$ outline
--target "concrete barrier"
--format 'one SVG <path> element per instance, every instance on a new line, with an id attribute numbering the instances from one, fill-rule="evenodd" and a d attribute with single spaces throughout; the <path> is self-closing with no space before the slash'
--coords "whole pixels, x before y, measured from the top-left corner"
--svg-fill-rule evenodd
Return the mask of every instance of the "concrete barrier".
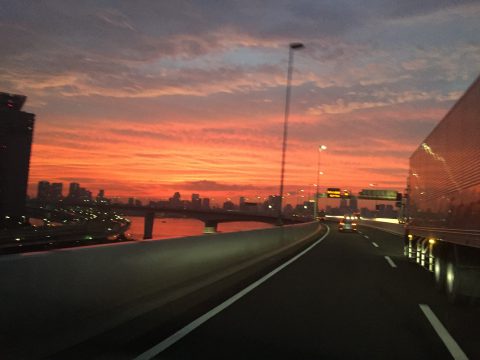
<path id="1" fill-rule="evenodd" d="M 0 309 L 2 313 L 0 358 L 4 359 L 37 358 L 47 356 L 149 311 L 265 259 L 273 254 L 317 236 L 321 227 L 317 222 L 304 224 L 241 232 L 199 236 L 164 240 L 153 240 L 57 250 L 39 253 L 8 255 L 0 257 Z"/>
<path id="2" fill-rule="evenodd" d="M 397 235 L 401 235 L 403 236 L 405 232 L 403 223 L 401 224 L 390 222 L 385 222 L 373 220 L 361 220 L 359 224 L 365 226 L 377 229 Z"/>

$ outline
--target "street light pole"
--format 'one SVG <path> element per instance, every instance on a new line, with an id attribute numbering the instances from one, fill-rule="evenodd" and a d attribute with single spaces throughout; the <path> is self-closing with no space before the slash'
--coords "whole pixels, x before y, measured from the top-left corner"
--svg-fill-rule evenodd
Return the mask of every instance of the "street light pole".
<path id="1" fill-rule="evenodd" d="M 314 214 L 314 220 L 316 220 L 318 215 L 318 208 L 319 194 L 320 166 L 321 152 L 327 149 L 328 148 L 324 145 L 320 145 L 318 149 L 317 160 L 317 174 L 316 193 L 315 197 Z"/>
<path id="2" fill-rule="evenodd" d="M 301 43 L 289 43 L 289 54 L 287 74 L 286 99 L 285 106 L 284 119 L 283 136 L 282 153 L 281 172 L 280 187 L 280 191 L 278 206 L 279 206 L 278 213 L 278 219 L 277 221 L 278 225 L 283 225 L 282 214 L 282 203 L 284 187 L 285 161 L 287 144 L 288 126 L 288 119 L 290 107 L 291 87 L 291 83 L 293 68 L 293 56 L 294 50 L 299 50 L 304 48 L 304 45 Z"/>
<path id="3" fill-rule="evenodd" d="M 377 204 L 377 199 L 375 199 L 375 208 L 374 213 L 376 219 L 377 216 L 377 208 L 378 202 Z M 378 186 L 378 184 L 374 183 L 370 183 L 369 186 L 375 189 L 376 186 Z"/>

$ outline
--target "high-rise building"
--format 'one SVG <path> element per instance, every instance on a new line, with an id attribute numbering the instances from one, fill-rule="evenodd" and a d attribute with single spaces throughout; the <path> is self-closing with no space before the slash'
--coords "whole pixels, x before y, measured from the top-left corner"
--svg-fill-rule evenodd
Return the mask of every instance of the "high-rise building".
<path id="1" fill-rule="evenodd" d="M 51 188 L 50 190 L 50 183 L 47 181 L 40 181 L 38 182 L 37 191 L 37 200 L 41 202 L 45 202 L 49 200 Z"/>
<path id="2" fill-rule="evenodd" d="M 96 197 L 96 202 L 99 203 L 108 203 L 108 201 L 105 197 L 105 193 L 104 189 L 100 189 Z"/>
<path id="3" fill-rule="evenodd" d="M 33 131 L 35 115 L 21 110 L 26 100 L 26 96 L 4 93 L 0 93 L 0 228 L 3 228 L 26 223 L 26 198 Z"/>
<path id="4" fill-rule="evenodd" d="M 79 196 L 80 187 L 79 183 L 72 182 L 69 186 L 69 190 L 68 197 L 71 199 L 77 199 Z"/>
<path id="5" fill-rule="evenodd" d="M 192 196 L 191 205 L 193 209 L 199 209 L 203 206 L 202 205 L 200 196 L 201 195 L 193 193 Z"/>
<path id="6" fill-rule="evenodd" d="M 79 187 L 78 191 L 77 200 L 85 202 L 86 201 L 91 201 L 92 197 L 92 192 L 87 189 L 83 187 Z"/>
<path id="7" fill-rule="evenodd" d="M 52 183 L 50 186 L 50 201 L 56 202 L 60 201 L 63 197 L 63 183 Z"/>
<path id="8" fill-rule="evenodd" d="M 355 196 L 351 196 L 349 202 L 349 206 L 350 210 L 354 212 L 358 211 L 358 200 Z"/>
<path id="9" fill-rule="evenodd" d="M 202 201 L 202 208 L 205 209 L 210 209 L 210 199 L 208 198 L 203 198 Z"/>

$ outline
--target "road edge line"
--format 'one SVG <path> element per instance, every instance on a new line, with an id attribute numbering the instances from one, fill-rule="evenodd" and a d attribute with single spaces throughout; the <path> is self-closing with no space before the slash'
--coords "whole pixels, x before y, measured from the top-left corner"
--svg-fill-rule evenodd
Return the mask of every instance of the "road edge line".
<path id="1" fill-rule="evenodd" d="M 166 338 L 156 345 L 134 358 L 134 360 L 149 360 L 156 356 L 166 349 L 174 344 L 204 323 L 228 307 L 266 281 L 270 278 L 301 257 L 325 239 L 330 234 L 330 229 L 328 225 L 325 225 L 327 229 L 326 233 L 314 243 L 298 254 L 259 279 L 254 282 L 212 309 L 194 320 L 170 336 Z"/>
<path id="2" fill-rule="evenodd" d="M 455 360 L 468 360 L 468 358 L 455 340 L 451 335 L 428 305 L 424 304 L 419 304 L 420 308 L 430 323 L 433 328 Z"/>

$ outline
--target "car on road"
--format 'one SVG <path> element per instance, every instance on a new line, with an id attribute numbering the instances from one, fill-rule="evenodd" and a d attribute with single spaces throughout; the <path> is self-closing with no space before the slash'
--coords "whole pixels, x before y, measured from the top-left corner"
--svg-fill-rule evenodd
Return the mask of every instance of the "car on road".
<path id="1" fill-rule="evenodd" d="M 320 221 L 325 221 L 326 215 L 325 211 L 324 210 L 320 210 L 318 213 L 317 220 Z"/>
<path id="2" fill-rule="evenodd" d="M 354 216 L 345 215 L 339 222 L 338 226 L 338 230 L 341 232 L 346 231 L 350 231 L 354 232 L 357 231 L 357 222 Z"/>

